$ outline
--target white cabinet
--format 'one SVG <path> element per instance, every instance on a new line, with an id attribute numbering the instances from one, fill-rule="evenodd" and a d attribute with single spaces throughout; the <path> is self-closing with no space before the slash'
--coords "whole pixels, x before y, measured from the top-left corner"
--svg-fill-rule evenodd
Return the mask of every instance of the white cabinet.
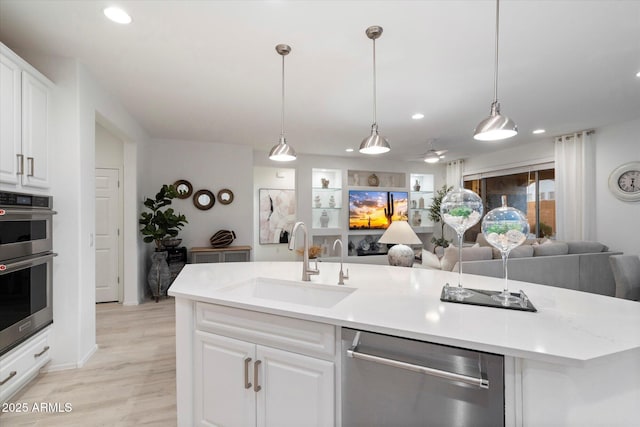
<path id="1" fill-rule="evenodd" d="M 318 323 L 203 303 L 196 303 L 196 325 L 193 342 L 193 425 L 206 427 L 222 425 L 270 427 L 297 426 L 333 426 L 335 422 L 335 327 Z"/>
<path id="2" fill-rule="evenodd" d="M 38 374 L 39 370 L 43 366 L 50 360 L 49 333 L 50 328 L 48 328 L 11 350 L 0 358 L 0 402 L 5 402 L 13 395 Z"/>
<path id="3" fill-rule="evenodd" d="M 51 121 L 52 83 L 2 44 L 0 46 L 0 183 L 36 188 L 49 188 L 49 166 L 48 157 L 51 135 Z"/>

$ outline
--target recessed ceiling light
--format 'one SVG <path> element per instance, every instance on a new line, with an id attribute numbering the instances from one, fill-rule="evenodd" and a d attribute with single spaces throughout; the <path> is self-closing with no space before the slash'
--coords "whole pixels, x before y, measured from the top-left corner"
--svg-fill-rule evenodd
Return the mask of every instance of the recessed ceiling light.
<path id="1" fill-rule="evenodd" d="M 640 71 L 636 73 L 636 77 L 639 77 L 640 79 Z"/>
<path id="2" fill-rule="evenodd" d="M 132 18 L 123 10 L 119 8 L 115 7 L 109 7 L 105 8 L 103 12 L 105 16 L 114 22 L 121 24 L 128 24 L 132 22 Z"/>
<path id="3" fill-rule="evenodd" d="M 546 130 L 544 129 L 537 129 L 532 132 L 534 134 L 542 134 L 546 132 Z"/>
<path id="4" fill-rule="evenodd" d="M 415 120 L 423 119 L 424 118 L 424 114 L 420 113 L 416 113 L 412 115 L 411 118 Z"/>
<path id="5" fill-rule="evenodd" d="M 355 150 L 352 148 L 348 148 L 344 150 L 347 152 L 352 152 Z"/>

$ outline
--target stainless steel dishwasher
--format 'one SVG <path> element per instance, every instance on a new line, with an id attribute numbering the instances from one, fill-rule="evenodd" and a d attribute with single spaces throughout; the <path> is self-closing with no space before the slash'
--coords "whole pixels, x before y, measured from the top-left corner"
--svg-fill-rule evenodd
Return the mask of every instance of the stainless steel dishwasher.
<path id="1" fill-rule="evenodd" d="M 370 427 L 377 426 L 392 427 L 415 426 L 504 426 L 504 356 L 344 328 L 342 334 L 342 427 L 362 426 Z"/>

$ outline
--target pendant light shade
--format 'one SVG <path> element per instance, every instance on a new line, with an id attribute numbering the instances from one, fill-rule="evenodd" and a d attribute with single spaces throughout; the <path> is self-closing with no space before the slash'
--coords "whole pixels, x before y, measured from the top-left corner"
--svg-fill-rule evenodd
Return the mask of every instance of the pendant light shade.
<path id="1" fill-rule="evenodd" d="M 383 31 L 382 27 L 378 26 L 372 26 L 366 29 L 366 36 L 373 41 L 373 123 L 371 127 L 371 134 L 362 141 L 359 148 L 359 152 L 366 154 L 380 154 L 388 152 L 391 148 L 387 139 L 379 134 L 378 130 L 376 108 L 376 61 L 375 40 L 381 36 Z"/>
<path id="2" fill-rule="evenodd" d="M 496 0 L 496 26 L 495 49 L 494 86 L 494 99 L 491 104 L 490 115 L 478 124 L 474 132 L 474 139 L 482 141 L 496 141 L 506 139 L 515 136 L 518 132 L 516 123 L 508 117 L 500 114 L 500 105 L 498 101 L 498 65 L 499 19 L 499 0 Z"/>
<path id="3" fill-rule="evenodd" d="M 284 108 L 285 86 L 284 73 L 285 69 L 284 62 L 284 57 L 291 52 L 291 47 L 285 44 L 277 44 L 276 49 L 277 53 L 282 56 L 282 99 L 281 122 L 281 133 L 279 143 L 272 147 L 269 154 L 269 159 L 276 161 L 290 161 L 295 160 L 297 156 L 295 151 L 291 146 L 287 144 L 284 134 Z"/>

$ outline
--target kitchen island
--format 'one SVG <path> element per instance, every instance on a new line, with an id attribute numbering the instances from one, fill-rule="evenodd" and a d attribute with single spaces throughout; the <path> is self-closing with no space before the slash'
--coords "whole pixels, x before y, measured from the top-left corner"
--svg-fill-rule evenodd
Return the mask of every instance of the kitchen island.
<path id="1" fill-rule="evenodd" d="M 302 268 L 300 262 L 254 262 L 249 263 L 186 265 L 168 292 L 176 299 L 178 426 L 213 425 L 207 420 L 212 411 L 227 411 L 231 421 L 249 425 L 259 423 L 265 406 L 277 407 L 277 396 L 259 397 L 261 368 L 253 362 L 271 357 L 279 361 L 279 366 L 296 366 L 271 381 L 289 381 L 292 388 L 310 386 L 318 396 L 306 394 L 300 402 L 287 402 L 287 411 L 304 411 L 321 425 L 340 425 L 340 328 L 345 327 L 456 347 L 504 355 L 505 423 L 512 426 L 565 425 L 635 425 L 639 418 L 636 406 L 640 399 L 640 303 L 547 286 L 513 281 L 509 283 L 511 291 L 524 290 L 537 309 L 536 313 L 441 302 L 440 295 L 444 283 L 457 284 L 457 274 L 435 270 L 345 263 L 350 277 L 343 286 L 337 285 L 340 263 L 320 263 L 320 274 L 311 278 L 311 282 L 300 282 Z M 218 354 L 227 355 L 231 367 L 235 356 L 244 370 L 237 377 L 251 393 L 232 403 L 214 384 L 237 380 L 229 377 L 229 367 L 206 363 L 209 356 L 219 362 Z M 464 275 L 465 287 L 500 291 L 504 280 L 481 276 Z M 309 372 L 302 372 L 300 366 L 314 366 Z M 216 407 L 216 401 L 224 398 L 227 402 Z M 288 414 L 274 414 L 284 420 Z"/>

